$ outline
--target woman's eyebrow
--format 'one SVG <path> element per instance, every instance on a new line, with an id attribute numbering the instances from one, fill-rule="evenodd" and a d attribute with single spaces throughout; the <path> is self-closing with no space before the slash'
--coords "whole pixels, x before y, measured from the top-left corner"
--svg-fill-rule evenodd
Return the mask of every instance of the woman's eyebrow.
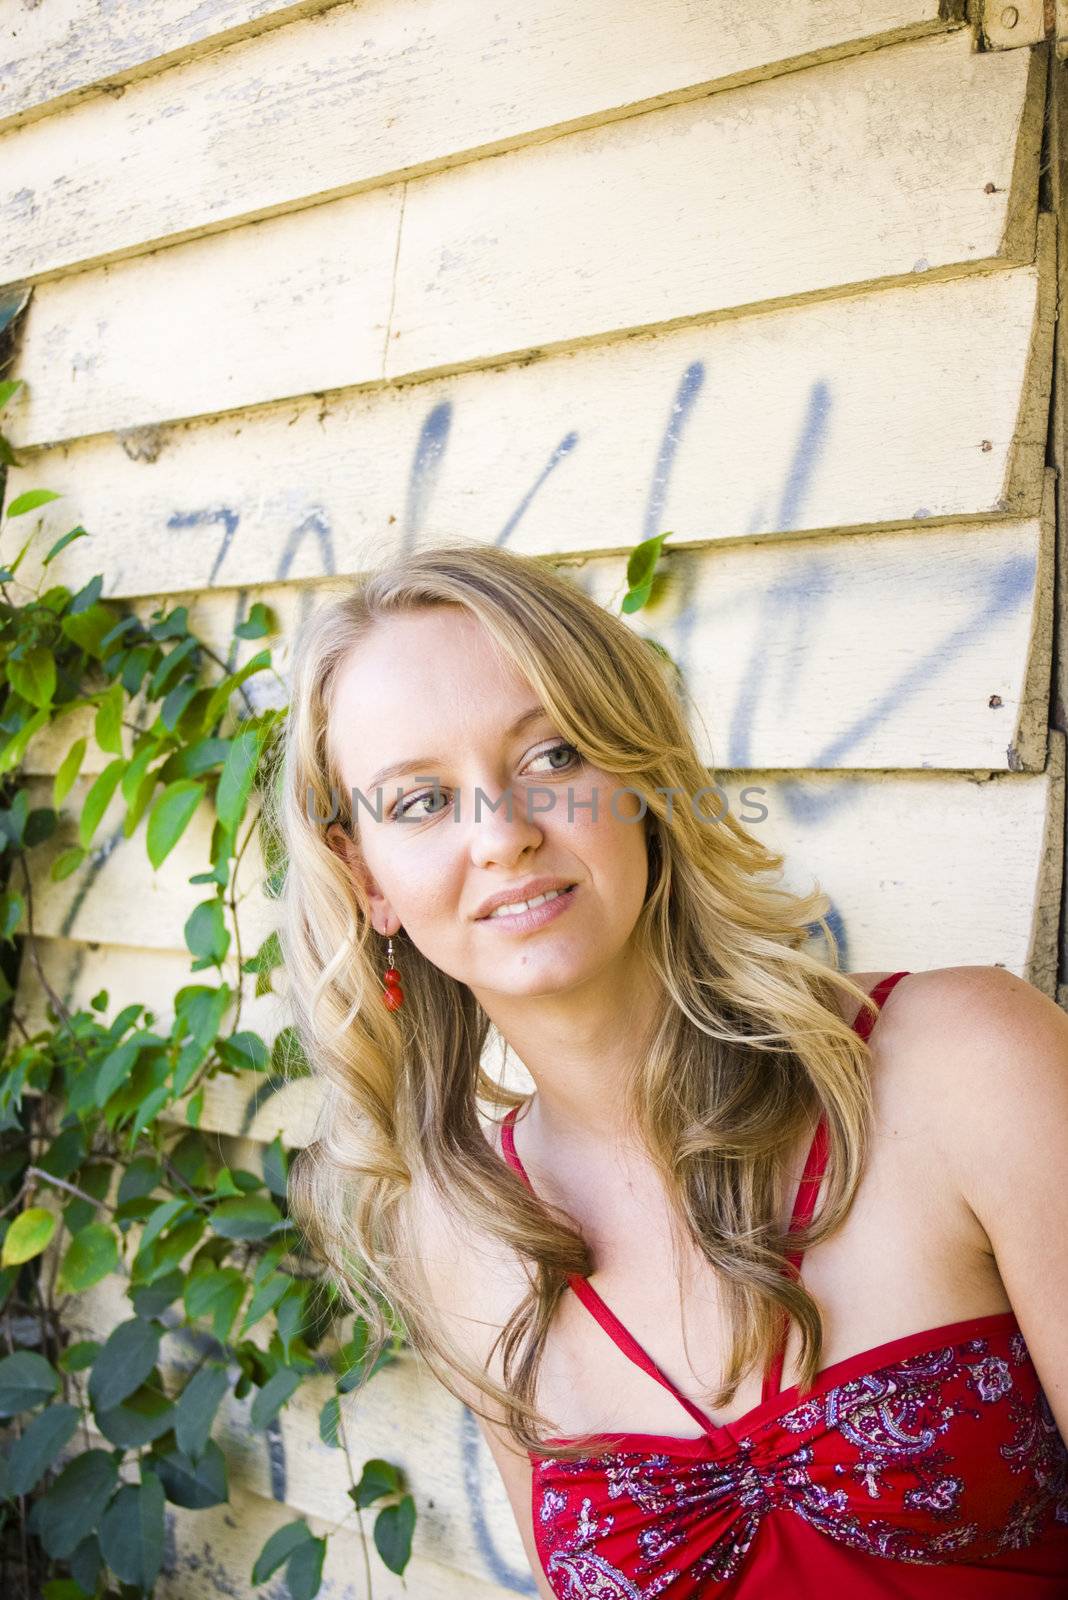
<path id="1" fill-rule="evenodd" d="M 432 755 L 418 758 L 410 758 L 392 763 L 384 767 L 371 779 L 368 788 L 373 789 L 392 777 L 398 777 L 422 768 L 430 768 L 441 762 L 443 758 Z M 512 737 L 523 730 L 528 725 L 539 720 L 547 714 L 541 705 L 537 705 L 520 714 L 505 732 L 505 737 Z"/>

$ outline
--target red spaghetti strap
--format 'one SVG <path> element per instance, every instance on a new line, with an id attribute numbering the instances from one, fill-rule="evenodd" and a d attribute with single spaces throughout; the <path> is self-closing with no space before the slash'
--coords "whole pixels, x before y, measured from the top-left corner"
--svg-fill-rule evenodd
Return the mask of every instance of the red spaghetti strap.
<path id="1" fill-rule="evenodd" d="M 870 998 L 881 1008 L 890 992 L 902 978 L 909 975 L 909 971 L 903 970 L 891 974 L 880 981 L 871 992 Z M 866 1007 L 862 1007 L 853 1025 L 855 1030 L 862 1039 L 868 1040 L 877 1019 Z"/>
<path id="2" fill-rule="evenodd" d="M 798 1186 L 789 1230 L 791 1234 L 808 1226 L 813 1216 L 820 1185 L 825 1172 L 829 1145 L 826 1117 L 821 1117 L 814 1134 L 803 1174 Z M 780 1393 L 788 1323 L 784 1317 L 784 1336 L 763 1383 L 762 1402 Z M 885 976 L 872 990 L 870 997 L 880 1009 L 891 991 L 901 979 L 909 974 L 906 969 Z M 866 1007 L 861 1007 L 853 1024 L 854 1029 L 863 1040 L 868 1040 L 877 1019 Z M 787 1253 L 787 1262 L 799 1273 L 804 1253 L 798 1251 Z"/>
<path id="3" fill-rule="evenodd" d="M 683 1394 L 633 1337 L 588 1280 L 577 1274 L 571 1274 L 568 1280 L 571 1289 L 613 1342 L 633 1363 L 667 1389 L 705 1431 L 717 1432 L 716 1425 L 693 1403 Z M 536 1193 L 515 1148 L 513 1129 L 518 1107 L 512 1107 L 501 1124 L 501 1141 L 505 1159 L 524 1181 L 532 1193 Z"/>

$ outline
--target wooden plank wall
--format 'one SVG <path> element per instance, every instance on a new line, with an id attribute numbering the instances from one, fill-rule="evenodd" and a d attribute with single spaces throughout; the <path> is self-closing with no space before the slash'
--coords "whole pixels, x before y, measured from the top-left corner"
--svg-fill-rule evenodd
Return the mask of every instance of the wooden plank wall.
<path id="1" fill-rule="evenodd" d="M 92 532 L 54 563 L 65 582 L 105 572 L 109 591 L 148 612 L 165 595 L 189 603 L 194 624 L 217 641 L 261 598 L 292 628 L 311 607 L 382 555 L 458 533 L 555 559 L 576 583 L 618 610 L 627 551 L 642 538 L 673 529 L 662 599 L 630 623 L 662 640 L 682 664 L 705 725 L 705 756 L 734 799 L 758 789 L 764 837 L 786 849 L 795 882 L 822 881 L 852 970 L 999 962 L 1056 994 L 1064 830 L 1064 733 L 1049 731 L 1057 494 L 1046 456 L 1057 283 L 1055 220 L 1039 206 L 1046 50 L 980 51 L 954 0 L 800 0 L 759 8 L 740 0 L 535 0 L 491 14 L 473 0 L 284 4 L 268 0 L 113 0 L 91 21 L 82 2 L 55 0 L 5 28 L 0 115 L 0 283 L 33 285 L 10 428 L 25 461 L 8 492 L 41 483 L 64 494 L 41 514 L 41 547 L 78 520 Z M 502 1490 L 471 1418 L 409 1361 L 376 1379 L 353 1419 L 358 1450 L 404 1462 L 421 1506 L 408 1592 L 443 1600 L 536 1592 Z M 189 971 L 181 935 L 208 840 L 199 823 L 155 875 L 137 838 L 122 843 L 116 808 L 83 870 L 34 889 L 47 971 L 68 998 L 83 1002 L 100 987 L 166 1008 Z M 167 1595 L 248 1595 L 251 1559 L 269 1530 L 298 1510 L 326 1529 L 345 1516 L 344 1477 L 305 1403 L 268 1439 L 251 1431 L 240 1406 L 224 1421 L 236 1505 L 174 1520 Z M 211 1094 L 202 1123 L 252 1162 L 257 1141 L 308 1138 L 315 1095 L 301 1083 L 276 1094 L 232 1079 Z M 339 1535 L 324 1594 L 362 1595 L 358 1544 Z M 27 760 L 43 795 L 77 727 L 68 720 L 63 739 L 38 738 Z M 251 949 L 273 917 L 248 859 L 243 943 Z M 244 1018 L 270 1036 L 285 1020 L 283 1002 L 248 998 Z M 54 848 L 68 842 L 87 783 L 107 758 L 92 749 Z M 39 1016 L 42 1000 L 26 970 L 20 1003 Z M 403 1593 L 378 1567 L 378 1600 Z"/>

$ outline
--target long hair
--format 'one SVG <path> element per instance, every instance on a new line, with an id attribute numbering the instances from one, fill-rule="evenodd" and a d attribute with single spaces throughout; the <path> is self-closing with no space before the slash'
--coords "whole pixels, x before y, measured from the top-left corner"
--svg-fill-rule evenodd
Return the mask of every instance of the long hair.
<path id="1" fill-rule="evenodd" d="M 380 954 L 363 890 L 327 840 L 322 820 L 334 812 L 351 837 L 356 827 L 329 734 L 338 671 L 379 619 L 442 605 L 465 607 L 529 683 L 562 735 L 588 761 L 643 796 L 650 878 L 632 938 L 659 981 L 659 1015 L 619 1093 L 665 1186 L 675 1224 L 686 1228 L 722 1286 L 731 1346 L 713 1408 L 725 1408 L 750 1370 L 765 1371 L 785 1325 L 796 1322 L 801 1332 L 800 1386 L 807 1389 L 819 1367 L 823 1335 L 818 1307 L 786 1259 L 787 1241 L 777 1205 L 791 1148 L 826 1115 L 829 1135 L 829 1174 L 818 1214 L 789 1247 L 816 1244 L 840 1227 L 854 1199 L 871 1129 L 869 1051 L 835 1005 L 836 989 L 875 1013 L 875 1004 L 837 967 L 838 953 L 821 890 L 799 895 L 782 887 L 783 856 L 768 850 L 729 813 L 677 802 L 711 784 L 689 724 L 685 692 L 671 659 L 543 559 L 456 541 L 382 564 L 310 614 L 294 640 L 290 706 L 271 812 L 285 860 L 280 938 L 294 1023 L 323 1095 L 314 1141 L 295 1159 L 291 1179 L 292 1209 L 348 1300 L 370 1325 L 368 1370 L 397 1325 L 452 1394 L 494 1402 L 518 1446 L 538 1454 L 578 1455 L 586 1444 L 547 1446 L 554 1425 L 534 1405 L 538 1370 L 553 1313 L 570 1274 L 590 1275 L 590 1252 L 572 1218 L 533 1195 L 491 1146 L 481 1122 L 524 1100 L 483 1070 L 491 1024 L 467 985 L 436 968 L 401 932 L 395 936 L 406 1000 L 395 1013 L 381 1004 Z M 499 1332 L 500 1382 L 459 1346 L 433 1308 L 411 1224 L 415 1193 L 427 1194 L 461 1225 L 518 1253 L 530 1288 Z M 813 951 L 821 932 L 830 956 Z"/>

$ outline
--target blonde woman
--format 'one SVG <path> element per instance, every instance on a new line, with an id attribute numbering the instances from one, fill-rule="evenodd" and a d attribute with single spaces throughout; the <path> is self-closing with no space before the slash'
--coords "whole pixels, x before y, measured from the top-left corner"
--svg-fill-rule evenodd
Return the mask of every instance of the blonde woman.
<path id="1" fill-rule="evenodd" d="M 493 548 L 454 543 L 384 566 L 311 614 L 297 641 L 279 806 L 287 865 L 282 942 L 296 1021 L 325 1093 L 319 1133 L 294 1172 L 294 1205 L 351 1298 L 382 1334 L 384 1301 L 442 1381 L 475 1411 L 507 1488 L 541 1594 L 559 1600 L 687 1600 L 699 1596 L 1016 1600 L 1068 1595 L 1068 1016 L 1025 981 L 994 967 L 841 974 L 821 895 L 787 893 L 774 855 L 713 795 L 669 661 L 545 562 Z M 536 1091 L 526 1099 L 483 1070 L 492 1031 L 527 1069 Z"/>

